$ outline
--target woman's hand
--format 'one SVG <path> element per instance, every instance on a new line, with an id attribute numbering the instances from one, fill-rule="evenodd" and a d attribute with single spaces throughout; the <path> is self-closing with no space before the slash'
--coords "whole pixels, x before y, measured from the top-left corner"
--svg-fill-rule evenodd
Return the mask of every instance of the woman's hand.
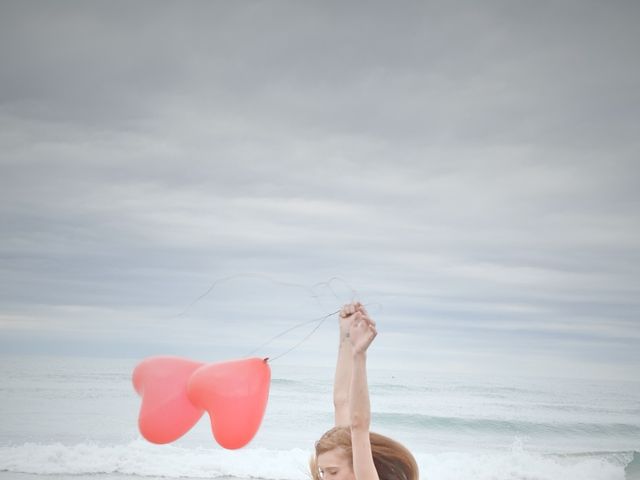
<path id="1" fill-rule="evenodd" d="M 353 315 L 357 312 L 359 308 L 363 308 L 360 302 L 354 302 L 349 304 L 345 304 L 342 308 L 340 312 L 340 334 L 341 339 L 349 337 L 349 333 L 351 325 L 353 321 Z"/>
<path id="2" fill-rule="evenodd" d="M 352 347 L 353 353 L 364 353 L 377 335 L 375 323 L 369 316 L 363 305 L 359 305 L 355 313 L 351 316 L 352 320 L 349 330 L 349 336 Z"/>

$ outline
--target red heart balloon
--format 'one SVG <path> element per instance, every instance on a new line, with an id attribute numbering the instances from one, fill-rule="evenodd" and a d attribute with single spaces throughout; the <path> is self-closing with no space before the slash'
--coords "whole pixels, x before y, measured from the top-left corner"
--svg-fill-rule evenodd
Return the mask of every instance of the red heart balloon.
<path id="1" fill-rule="evenodd" d="M 212 432 L 217 442 L 226 449 L 238 449 L 247 444 L 255 435 L 262 421 L 268 400 L 271 372 L 266 359 L 251 358 L 241 360 L 205 365 L 194 372 L 188 381 L 187 392 L 188 398 L 194 406 L 206 410 L 210 416 Z"/>
<path id="2" fill-rule="evenodd" d="M 187 396 L 187 384 L 192 373 L 205 364 L 175 357 L 151 357 L 138 364 L 133 373 L 133 384 L 136 391 L 142 398 L 142 402 L 138 421 L 139 429 L 144 438 L 153 443 L 162 444 L 171 442 L 181 437 L 197 422 L 204 412 L 202 408 L 192 405 Z"/>

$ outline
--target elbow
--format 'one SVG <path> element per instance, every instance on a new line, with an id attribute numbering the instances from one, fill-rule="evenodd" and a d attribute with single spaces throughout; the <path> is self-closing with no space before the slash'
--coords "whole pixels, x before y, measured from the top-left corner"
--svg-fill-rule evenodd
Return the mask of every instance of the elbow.
<path id="1" fill-rule="evenodd" d="M 334 395 L 334 401 L 333 399 L 334 407 L 335 409 L 348 408 L 349 404 L 349 400 L 348 396 L 336 395 Z"/>
<path id="2" fill-rule="evenodd" d="M 370 426 L 370 416 L 358 413 L 352 413 L 350 420 L 350 426 L 352 430 L 368 431 Z"/>

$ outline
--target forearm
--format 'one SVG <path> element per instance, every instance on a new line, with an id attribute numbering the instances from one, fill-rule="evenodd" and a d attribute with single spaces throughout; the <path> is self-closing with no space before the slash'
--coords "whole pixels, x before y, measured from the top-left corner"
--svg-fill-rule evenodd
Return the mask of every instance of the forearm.
<path id="1" fill-rule="evenodd" d="M 368 432 L 371 418 L 370 405 L 366 367 L 366 352 L 354 352 L 352 356 L 352 371 L 349 403 L 350 423 L 352 430 L 364 430 Z"/>
<path id="2" fill-rule="evenodd" d="M 338 354 L 334 382 L 333 397 L 336 426 L 343 426 L 349 424 L 349 391 L 352 373 L 352 348 L 348 336 L 348 330 L 341 329 L 339 340 Z"/>

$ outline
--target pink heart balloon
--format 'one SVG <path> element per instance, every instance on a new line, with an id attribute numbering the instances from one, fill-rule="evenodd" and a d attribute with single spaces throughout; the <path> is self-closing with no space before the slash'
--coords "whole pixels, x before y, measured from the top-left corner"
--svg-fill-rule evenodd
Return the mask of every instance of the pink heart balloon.
<path id="1" fill-rule="evenodd" d="M 187 390 L 188 398 L 194 406 L 206 410 L 210 415 L 212 433 L 219 444 L 228 449 L 238 449 L 247 444 L 255 435 L 261 423 L 265 411 L 269 393 L 271 371 L 266 359 L 252 358 L 206 365 L 195 371 L 189 379 Z"/>
<path id="2" fill-rule="evenodd" d="M 202 408 L 192 405 L 187 396 L 187 384 L 192 373 L 205 364 L 176 357 L 151 357 L 138 364 L 133 373 L 133 384 L 136 391 L 142 398 L 142 402 L 138 421 L 139 429 L 144 438 L 153 443 L 162 444 L 168 443 L 178 439 L 183 435 L 197 422 L 204 412 Z"/>

